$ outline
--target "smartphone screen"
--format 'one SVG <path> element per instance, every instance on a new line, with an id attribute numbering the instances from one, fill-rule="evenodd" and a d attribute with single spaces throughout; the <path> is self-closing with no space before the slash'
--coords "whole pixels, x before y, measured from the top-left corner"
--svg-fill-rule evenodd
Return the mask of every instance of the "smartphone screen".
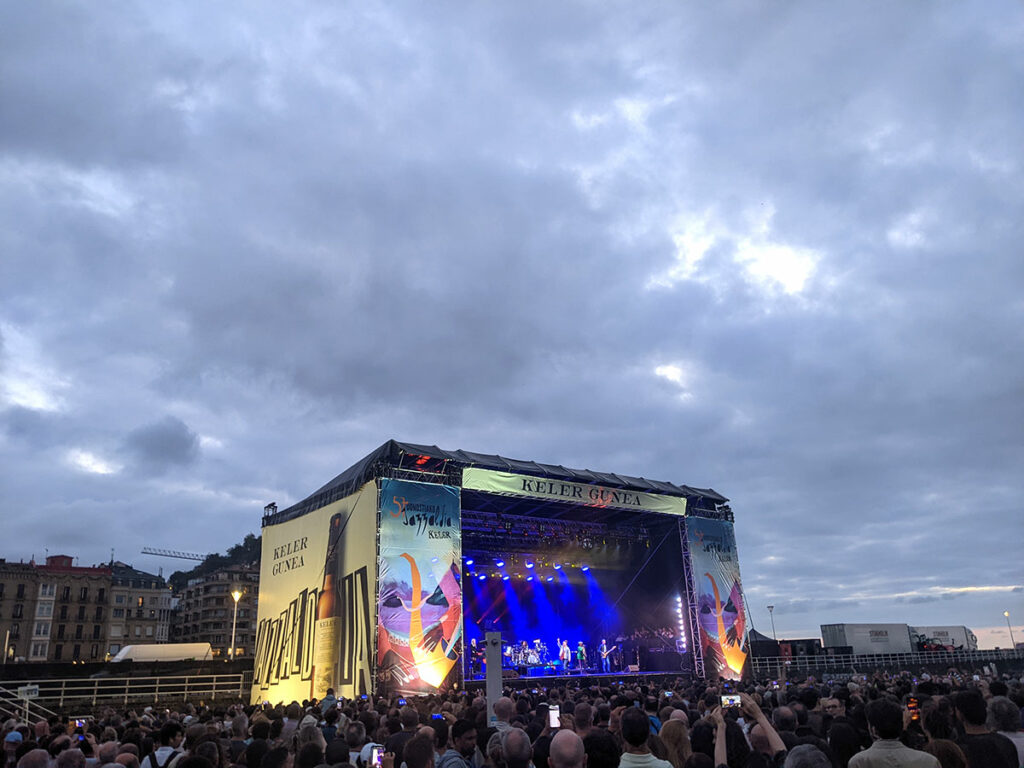
<path id="1" fill-rule="evenodd" d="M 439 713 L 434 713 L 431 715 L 431 719 L 436 720 L 443 720 L 443 714 Z"/>
<path id="2" fill-rule="evenodd" d="M 371 764 L 375 766 L 380 766 L 382 763 L 382 759 L 384 751 L 384 747 L 382 746 L 376 745 L 371 748 Z"/>
<path id="3" fill-rule="evenodd" d="M 560 705 L 553 705 L 549 707 L 548 716 L 548 723 L 550 728 L 556 729 L 560 727 Z"/>
<path id="4" fill-rule="evenodd" d="M 735 694 L 721 695 L 721 706 L 724 708 L 740 707 L 740 696 Z"/>
<path id="5" fill-rule="evenodd" d="M 918 699 L 914 697 L 910 697 L 908 700 L 907 707 L 908 711 L 910 711 L 912 720 L 919 720 L 920 718 L 919 704 Z"/>
<path id="6" fill-rule="evenodd" d="M 407 700 L 404 698 L 399 698 L 397 703 L 401 706 L 405 706 L 407 704 Z"/>

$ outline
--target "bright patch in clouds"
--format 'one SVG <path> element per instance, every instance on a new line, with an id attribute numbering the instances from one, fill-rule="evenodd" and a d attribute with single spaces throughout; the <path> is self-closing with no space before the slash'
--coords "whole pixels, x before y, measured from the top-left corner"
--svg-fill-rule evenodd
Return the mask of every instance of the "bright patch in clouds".
<path id="1" fill-rule="evenodd" d="M 664 364 L 654 368 L 655 375 L 668 381 L 677 386 L 681 391 L 678 397 L 683 400 L 688 400 L 692 399 L 693 395 L 689 390 L 692 376 L 684 367 L 678 364 Z"/>
<path id="2" fill-rule="evenodd" d="M 817 251 L 780 242 L 772 237 L 772 223 L 775 213 L 774 205 L 766 204 L 747 218 L 752 220 L 747 232 L 732 231 L 711 212 L 679 217 L 669 231 L 676 249 L 675 264 L 663 273 L 652 277 L 647 284 L 648 288 L 669 288 L 685 279 L 704 283 L 715 277 L 704 267 L 705 257 L 712 248 L 720 244 L 725 248 L 731 248 L 733 263 L 741 268 L 743 276 L 747 281 L 770 293 L 780 290 L 789 296 L 801 293 L 815 270 L 821 255 Z"/>
<path id="3" fill-rule="evenodd" d="M 121 467 L 105 461 L 93 454 L 82 450 L 74 449 L 69 452 L 68 457 L 69 462 L 76 468 L 89 473 L 105 475 L 114 474 L 120 471 Z"/>
<path id="4" fill-rule="evenodd" d="M 38 345 L 26 334 L 10 324 L 0 324 L 0 395 L 7 404 L 38 411 L 58 411 L 64 406 L 60 393 L 69 383 L 44 361 Z"/>

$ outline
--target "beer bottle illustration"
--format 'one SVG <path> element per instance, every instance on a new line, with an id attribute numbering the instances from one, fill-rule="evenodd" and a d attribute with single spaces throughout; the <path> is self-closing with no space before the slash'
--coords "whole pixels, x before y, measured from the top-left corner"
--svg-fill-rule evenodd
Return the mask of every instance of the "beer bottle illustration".
<path id="1" fill-rule="evenodd" d="M 339 660 L 340 626 L 340 614 L 341 606 L 338 591 L 338 548 L 343 528 L 343 514 L 337 512 L 330 520 L 329 535 L 322 587 L 317 601 L 314 658 L 313 697 L 320 698 L 326 695 L 327 689 L 335 687 L 337 667 Z"/>

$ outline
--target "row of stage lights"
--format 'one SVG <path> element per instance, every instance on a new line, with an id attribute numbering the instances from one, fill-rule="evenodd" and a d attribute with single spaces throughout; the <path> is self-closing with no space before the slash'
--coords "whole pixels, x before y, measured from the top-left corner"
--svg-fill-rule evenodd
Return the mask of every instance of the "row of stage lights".
<path id="1" fill-rule="evenodd" d="M 550 582 L 554 580 L 554 575 L 549 573 L 546 577 L 536 571 L 537 563 L 531 559 L 522 564 L 530 573 L 525 574 L 521 573 L 513 574 L 517 579 L 524 579 L 528 582 L 543 581 Z M 484 572 L 480 573 L 470 570 L 475 564 L 474 558 L 466 558 L 465 563 L 468 575 L 481 581 L 491 578 L 499 578 L 503 581 L 511 581 L 512 575 L 508 573 L 494 572 L 488 574 Z M 586 564 L 579 565 L 571 563 L 555 563 L 550 566 L 556 571 L 561 571 L 565 568 L 578 568 L 583 572 L 590 571 L 590 566 Z M 498 559 L 494 561 L 495 568 L 504 568 L 506 564 L 503 559 Z M 549 565 L 544 562 L 544 566 Z"/>
<path id="2" fill-rule="evenodd" d="M 679 637 L 681 641 L 681 651 L 684 652 L 687 650 L 687 640 L 684 611 L 682 597 L 677 595 L 676 601 L 677 605 L 676 610 L 678 621 Z"/>

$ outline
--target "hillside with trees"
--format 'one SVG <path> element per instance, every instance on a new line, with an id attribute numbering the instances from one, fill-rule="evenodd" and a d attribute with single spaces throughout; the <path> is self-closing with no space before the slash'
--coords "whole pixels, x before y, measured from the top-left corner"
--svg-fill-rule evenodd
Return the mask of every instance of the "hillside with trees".
<path id="1" fill-rule="evenodd" d="M 261 557 L 261 551 L 262 537 L 249 533 L 244 537 L 243 541 L 229 548 L 225 554 L 214 553 L 207 556 L 205 560 L 189 571 L 176 571 L 169 577 L 168 582 L 175 593 L 179 592 L 184 589 L 190 579 L 196 578 L 213 572 L 224 567 L 238 565 L 258 565 Z"/>

